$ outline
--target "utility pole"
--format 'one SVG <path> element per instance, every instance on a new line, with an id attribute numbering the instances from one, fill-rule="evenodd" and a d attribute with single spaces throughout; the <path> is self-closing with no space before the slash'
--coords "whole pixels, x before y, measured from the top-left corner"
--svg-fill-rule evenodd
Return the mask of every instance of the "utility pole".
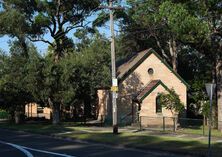
<path id="1" fill-rule="evenodd" d="M 115 47 L 115 39 L 114 26 L 114 22 L 113 11 L 119 9 L 124 9 L 120 7 L 113 7 L 113 0 L 109 0 L 109 6 L 102 6 L 99 8 L 108 9 L 109 9 L 110 13 L 110 23 L 111 41 L 111 55 L 112 73 L 112 85 L 111 89 L 112 93 L 112 109 L 113 127 L 113 134 L 118 134 L 117 112 L 117 103 L 116 98 L 117 100 L 118 83 L 116 76 L 116 70 Z"/>
<path id="2" fill-rule="evenodd" d="M 113 124 L 113 132 L 114 134 L 118 134 L 118 130 L 117 117 L 117 101 L 116 103 L 117 95 L 117 90 L 113 89 L 116 87 L 118 88 L 118 83 L 116 77 L 116 71 L 115 54 L 115 40 L 114 27 L 113 10 L 114 9 L 110 9 L 110 23 L 111 39 L 111 56 L 112 72 L 112 102 Z M 113 7 L 112 0 L 109 0 L 109 7 L 111 8 Z"/>

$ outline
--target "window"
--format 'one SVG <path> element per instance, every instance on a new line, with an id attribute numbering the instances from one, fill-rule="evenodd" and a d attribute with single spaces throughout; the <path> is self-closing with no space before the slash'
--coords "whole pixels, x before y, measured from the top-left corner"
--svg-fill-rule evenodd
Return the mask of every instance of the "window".
<path id="1" fill-rule="evenodd" d="M 154 71 L 153 68 L 149 68 L 148 70 L 148 74 L 151 75 L 155 72 Z"/>
<path id="2" fill-rule="evenodd" d="M 156 113 L 162 113 L 162 106 L 160 102 L 160 97 L 159 94 L 156 98 Z"/>
<path id="3" fill-rule="evenodd" d="M 43 107 L 38 106 L 37 109 L 37 113 L 43 113 L 44 111 L 43 112 Z"/>

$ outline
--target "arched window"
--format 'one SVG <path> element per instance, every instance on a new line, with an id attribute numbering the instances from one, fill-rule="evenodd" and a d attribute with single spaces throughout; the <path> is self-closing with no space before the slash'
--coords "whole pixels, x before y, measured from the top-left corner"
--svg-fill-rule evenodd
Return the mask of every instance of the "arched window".
<path id="1" fill-rule="evenodd" d="M 156 113 L 162 113 L 162 106 L 160 102 L 160 97 L 159 94 L 156 98 Z"/>

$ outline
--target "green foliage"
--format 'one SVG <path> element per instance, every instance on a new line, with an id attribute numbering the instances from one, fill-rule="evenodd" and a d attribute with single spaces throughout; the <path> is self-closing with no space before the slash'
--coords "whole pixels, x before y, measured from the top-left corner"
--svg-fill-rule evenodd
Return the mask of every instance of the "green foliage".
<path id="1" fill-rule="evenodd" d="M 25 104 L 33 101 L 33 97 L 31 93 L 28 89 L 28 79 L 29 75 L 27 67 L 29 63 L 29 61 L 32 55 L 27 55 L 18 43 L 16 40 L 14 43 L 12 43 L 10 51 L 10 55 L 9 55 L 2 57 L 2 62 L 3 66 L 1 66 L 0 87 L 1 98 L 3 99 L 3 103 L 1 105 L 1 109 L 4 109 L 9 112 L 13 117 L 14 111 L 21 111 Z M 35 49 L 31 44 L 28 49 L 30 53 L 36 53 Z"/>
<path id="2" fill-rule="evenodd" d="M 194 15 L 190 13 L 190 11 L 186 4 L 187 3 L 178 3 L 171 1 L 167 0 L 163 1 L 155 1 L 151 0 L 143 3 L 138 2 L 138 6 L 136 2 L 129 3 L 134 6 L 129 12 L 132 17 L 133 23 L 131 24 L 135 25 L 136 29 L 140 28 L 142 30 L 146 30 L 145 34 L 150 34 L 150 38 L 154 35 L 160 36 L 165 38 L 165 40 L 172 37 L 185 42 L 196 42 L 201 39 L 206 38 L 209 32 L 209 29 L 207 23 Z"/>
<path id="3" fill-rule="evenodd" d="M 5 35 L 19 39 L 11 44 L 10 55 L 7 55 L 1 52 L 0 57 L 0 100 L 4 99 L 4 103 L 0 107 L 12 111 L 18 106 L 23 106 L 26 102 L 35 101 L 42 105 L 49 105 L 49 97 L 55 104 L 70 105 L 76 104 L 88 97 L 93 100 L 95 99 L 96 88 L 102 87 L 106 87 L 110 85 L 110 48 L 108 39 L 98 33 L 98 31 L 85 26 L 87 19 L 93 12 L 97 11 L 98 18 L 92 24 L 93 28 L 103 26 L 109 19 L 109 14 L 108 10 L 98 11 L 100 0 L 85 1 L 81 0 L 38 0 L 32 1 L 2 0 L 0 14 L 0 36 Z M 190 108 L 196 115 L 201 114 L 207 115 L 206 98 L 204 83 L 211 80 L 215 77 L 220 80 L 220 76 L 215 76 L 212 70 L 221 59 L 221 0 L 215 0 L 206 1 L 196 0 L 165 0 L 161 1 L 153 0 L 146 1 L 132 0 L 127 0 L 127 6 L 125 10 L 118 10 L 114 11 L 115 19 L 118 19 L 118 24 L 123 24 L 120 30 L 124 32 L 116 37 L 116 46 L 117 58 L 122 59 L 130 55 L 134 52 L 150 47 L 155 48 L 170 63 L 173 57 L 178 57 L 178 71 L 182 76 L 191 86 L 189 93 Z M 27 44 L 26 37 L 33 41 L 39 40 L 50 44 L 49 52 L 45 57 L 39 55 L 35 48 L 29 44 Z M 169 93 L 164 95 L 163 101 L 169 109 L 176 110 L 180 110 L 178 97 L 173 90 Z M 73 41 L 66 34 L 77 27 L 74 35 L 79 41 L 74 45 Z M 169 45 L 171 40 L 175 41 L 176 56 L 172 56 Z M 53 38 L 52 42 L 44 38 L 47 33 Z"/>
<path id="4" fill-rule="evenodd" d="M 109 42 L 100 38 L 102 37 L 100 36 L 95 35 L 93 39 L 91 39 L 90 44 L 82 47 L 80 52 L 72 54 L 68 57 L 64 59 L 62 64 L 64 68 L 64 73 L 62 77 L 65 83 L 64 85 L 69 90 L 63 91 L 65 92 L 64 97 L 68 100 L 70 100 L 69 103 L 74 101 L 74 99 L 84 99 L 84 95 L 89 95 L 93 98 L 95 95 L 96 89 L 100 87 L 107 87 L 110 81 L 109 79 L 110 77 L 110 72 L 109 68 L 110 62 L 110 58 Z M 75 84 L 72 83 L 75 82 Z"/>
<path id="5" fill-rule="evenodd" d="M 210 108 L 210 102 L 211 101 L 207 100 L 203 102 L 201 110 L 201 114 L 206 117 L 209 118 Z M 216 108 L 216 103 L 214 100 L 212 103 L 212 112 L 214 112 Z M 212 115 L 214 119 L 215 117 L 214 118 L 215 115 L 214 114 L 216 113 L 211 113 L 214 115 Z"/>
<path id="6" fill-rule="evenodd" d="M 189 13 L 185 4 L 181 4 L 181 3 L 176 4 L 170 1 L 164 1 L 159 7 L 159 14 L 156 15 L 156 21 L 164 24 L 165 23 L 169 30 L 169 34 L 174 34 L 175 38 L 179 39 L 186 42 L 190 42 L 192 43 L 198 41 L 203 38 L 205 38 L 209 34 L 209 30 L 208 26 L 206 22 L 193 15 Z"/>
<path id="7" fill-rule="evenodd" d="M 0 14 L 0 34 L 7 35 L 20 39 L 22 37 L 28 37 L 32 41 L 41 41 L 46 43 L 50 45 L 53 49 L 56 60 L 64 56 L 68 48 L 73 48 L 73 43 L 71 39 L 67 37 L 67 33 L 74 29 L 84 27 L 85 25 L 85 21 L 87 18 L 89 16 L 98 9 L 100 2 L 99 0 L 93 0 L 87 1 L 77 0 L 54 0 L 50 1 L 44 0 L 45 1 L 40 0 L 20 2 L 16 0 L 2 0 L 2 7 Z M 52 43 L 48 38 L 44 38 L 45 34 L 49 34 L 54 40 Z"/>
<path id="8" fill-rule="evenodd" d="M 8 112 L 4 111 L 5 110 L 0 110 L 0 119 L 8 119 L 9 117 L 9 116 Z"/>
<path id="9" fill-rule="evenodd" d="M 185 107 L 184 109 L 184 105 L 180 100 L 179 95 L 176 93 L 174 89 L 172 89 L 168 92 L 170 93 L 160 93 L 159 98 L 160 96 L 160 104 L 164 107 L 169 110 L 173 113 L 179 113 L 183 111 L 184 111 Z"/>
<path id="10" fill-rule="evenodd" d="M 74 45 L 72 41 L 67 35 L 70 31 L 77 28 L 81 28 L 86 26 L 86 20 L 91 14 L 97 10 L 100 3 L 100 0 L 81 1 L 83 0 L 43 0 L 28 1 L 6 0 L 1 0 L 2 8 L 0 14 L 0 34 L 9 35 L 13 37 L 17 37 L 18 41 L 25 41 L 25 37 L 34 42 L 39 41 L 45 42 L 50 45 L 52 52 L 51 56 L 48 56 L 45 61 L 41 62 L 38 58 L 36 64 L 30 65 L 28 70 L 32 69 L 36 72 L 29 72 L 34 75 L 32 78 L 33 81 L 40 83 L 39 87 L 44 87 L 41 93 L 37 94 L 36 90 L 34 92 L 35 97 L 41 98 L 41 101 L 50 101 L 54 114 L 54 108 L 60 109 L 60 105 L 63 104 L 63 99 L 62 94 L 65 89 L 63 86 L 64 83 L 62 79 L 63 71 L 64 69 L 59 61 L 69 53 L 74 47 Z M 39 72 L 43 76 L 42 81 L 39 80 L 39 76 L 35 74 Z M 53 40 L 52 41 L 45 37 L 46 34 L 50 35 Z M 33 93 L 33 88 L 30 82 L 29 87 Z M 35 66 L 41 67 L 39 71 L 35 67 Z M 57 123 L 60 120 L 56 119 Z M 52 119 L 55 119 L 54 115 Z M 37 86 L 39 84 L 34 84 Z M 22 85 L 19 89 L 23 87 Z"/>

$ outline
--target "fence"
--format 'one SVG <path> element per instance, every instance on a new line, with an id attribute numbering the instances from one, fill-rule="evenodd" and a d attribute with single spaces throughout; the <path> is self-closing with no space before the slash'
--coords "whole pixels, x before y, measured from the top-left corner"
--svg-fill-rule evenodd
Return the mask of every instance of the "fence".
<path id="1" fill-rule="evenodd" d="M 141 116 L 139 120 L 139 125 L 141 130 L 145 129 L 148 130 L 152 130 L 169 131 L 180 132 L 189 133 L 193 133 L 205 135 L 209 132 L 208 131 L 209 121 L 206 119 L 196 119 L 186 118 L 168 117 L 163 116 L 159 117 L 155 117 Z M 217 128 L 218 124 L 222 124 L 221 120 L 220 122 L 212 121 L 211 126 L 212 124 L 212 128 Z"/>
<path id="2" fill-rule="evenodd" d="M 51 115 L 47 113 L 26 113 L 24 114 L 28 117 L 26 118 L 41 118 L 50 119 L 51 117 Z"/>

